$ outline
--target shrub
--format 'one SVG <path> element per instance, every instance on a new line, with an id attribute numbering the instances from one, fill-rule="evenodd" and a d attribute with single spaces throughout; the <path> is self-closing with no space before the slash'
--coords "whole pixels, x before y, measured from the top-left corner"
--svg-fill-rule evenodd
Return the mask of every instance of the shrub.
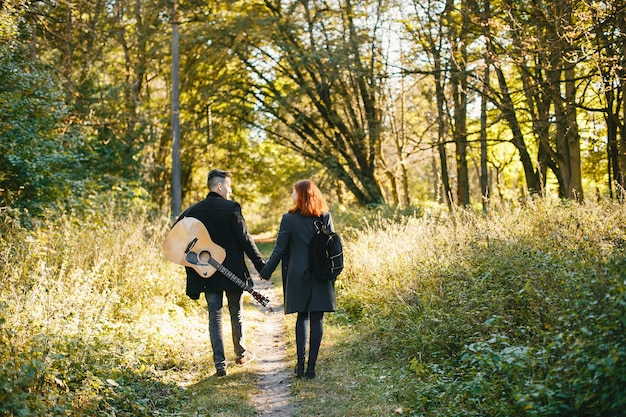
<path id="1" fill-rule="evenodd" d="M 423 217 L 379 224 L 377 228 L 362 230 L 347 244 L 348 263 L 340 284 L 340 311 L 335 321 L 361 329 L 351 343 L 356 356 L 375 363 L 387 363 L 396 377 L 388 380 L 389 388 L 404 406 L 418 415 L 454 416 L 459 415 L 619 415 L 626 405 L 626 334 L 624 272 L 626 268 L 626 216 L 623 206 L 616 203 L 570 204 L 537 200 L 524 207 L 503 209 L 487 216 L 469 211 L 456 212 L 451 220 Z"/>
<path id="2" fill-rule="evenodd" d="M 38 221 L 30 230 L 23 227 L 8 212 L 4 212 L 0 245 L 0 319 L 0 415 L 14 416 L 61 415 L 149 415 L 155 408 L 163 412 L 180 408 L 177 397 L 184 393 L 175 384 L 162 381 L 160 369 L 191 366 L 186 360 L 190 354 L 178 341 L 204 328 L 205 312 L 196 304 L 184 297 L 184 280 L 180 269 L 167 262 L 160 253 L 160 244 L 170 222 L 164 217 L 152 219 L 142 213 L 126 213 L 122 219 L 104 210 L 91 216 L 88 221 L 65 215 L 44 222 Z M 192 321 L 181 320 L 187 316 L 200 316 L 202 320 Z M 156 391 L 169 394 L 161 399 L 150 394 Z"/>

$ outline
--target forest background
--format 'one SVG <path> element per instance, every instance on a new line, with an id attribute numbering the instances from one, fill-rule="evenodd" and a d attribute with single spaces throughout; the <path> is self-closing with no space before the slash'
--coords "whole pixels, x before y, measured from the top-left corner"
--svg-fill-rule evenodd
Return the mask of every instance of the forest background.
<path id="1" fill-rule="evenodd" d="M 140 201 L 156 211 L 168 208 L 176 191 L 182 194 L 183 206 L 204 196 L 206 171 L 217 166 L 235 173 L 235 196 L 253 212 L 272 210 L 297 179 L 307 177 L 317 181 L 333 202 L 347 206 L 352 204 L 412 207 L 432 203 L 465 206 L 552 192 L 569 199 L 602 196 L 618 197 L 623 185 L 626 164 L 624 6 L 614 2 L 437 1 L 419 2 L 331 2 L 59 1 L 3 1 L 0 28 L 2 37 L 0 190 L 2 207 L 28 208 L 34 215 L 50 210 L 95 210 L 102 201 Z M 172 183 L 173 121 L 180 132 L 180 181 Z M 172 90 L 179 90 L 179 105 L 172 105 Z"/>
<path id="2" fill-rule="evenodd" d="M 626 9 L 620 2 L 584 1 L 281 1 L 0 0 L 0 259 L 0 415 L 255 415 L 241 391 L 254 392 L 254 378 L 242 373 L 220 386 L 206 376 L 207 360 L 202 354 L 204 310 L 182 295 L 180 272 L 163 260 L 157 249 L 174 215 L 206 194 L 206 172 L 216 167 L 233 171 L 234 193 L 254 234 L 273 237 L 296 179 L 313 178 L 328 198 L 351 260 L 338 283 L 339 311 L 329 319 L 323 354 L 323 385 L 293 385 L 302 416 L 325 415 L 620 415 L 626 403 L 625 281 L 626 219 L 624 214 Z M 189 403 L 189 388 L 203 401 Z"/>

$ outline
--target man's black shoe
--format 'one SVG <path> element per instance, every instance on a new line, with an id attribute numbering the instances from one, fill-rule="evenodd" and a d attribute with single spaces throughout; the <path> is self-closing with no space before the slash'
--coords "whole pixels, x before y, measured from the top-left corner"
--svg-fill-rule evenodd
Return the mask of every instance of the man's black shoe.
<path id="1" fill-rule="evenodd" d="M 256 355 L 254 351 L 246 351 L 242 357 L 237 359 L 236 358 L 236 363 L 238 366 L 242 366 L 248 363 L 253 361 L 255 359 Z"/>

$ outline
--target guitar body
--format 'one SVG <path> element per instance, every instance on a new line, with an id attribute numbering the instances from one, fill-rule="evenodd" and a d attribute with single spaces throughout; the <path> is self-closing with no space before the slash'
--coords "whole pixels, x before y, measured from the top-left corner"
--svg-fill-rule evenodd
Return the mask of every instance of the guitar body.
<path id="1" fill-rule="evenodd" d="M 162 246 L 163 253 L 168 260 L 177 264 L 193 268 L 202 278 L 210 278 L 217 270 L 214 266 L 210 265 L 208 261 L 212 259 L 221 264 L 226 257 L 226 253 L 224 249 L 212 241 L 206 228 L 200 220 L 192 217 L 185 217 L 175 224 L 168 233 Z M 193 258 L 190 259 L 189 253 L 193 253 L 197 254 L 197 258 L 196 263 L 192 263 Z"/>

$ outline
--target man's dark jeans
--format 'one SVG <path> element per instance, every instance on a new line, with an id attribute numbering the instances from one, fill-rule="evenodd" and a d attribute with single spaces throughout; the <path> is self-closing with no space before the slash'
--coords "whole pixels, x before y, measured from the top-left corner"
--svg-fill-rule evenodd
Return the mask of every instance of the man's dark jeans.
<path id="1" fill-rule="evenodd" d="M 209 317 L 209 329 L 210 337 L 213 353 L 214 362 L 216 369 L 226 369 L 226 362 L 223 339 L 223 292 L 205 292 L 205 296 L 207 301 Z M 241 358 L 246 351 L 245 344 L 245 337 L 243 331 L 243 291 L 236 292 L 226 292 L 227 303 L 230 315 L 234 351 L 237 359 Z"/>

